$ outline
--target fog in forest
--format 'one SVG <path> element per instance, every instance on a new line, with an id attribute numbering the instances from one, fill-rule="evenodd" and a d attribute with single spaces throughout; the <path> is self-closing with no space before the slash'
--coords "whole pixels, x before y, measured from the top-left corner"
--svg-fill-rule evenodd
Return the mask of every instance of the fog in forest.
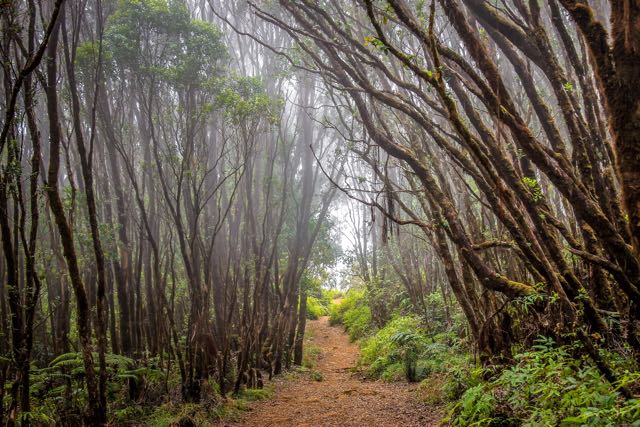
<path id="1" fill-rule="evenodd" d="M 640 0 L 7 0 L 0 3 L 2 75 L 0 165 L 0 426 L 523 426 L 640 426 Z"/>

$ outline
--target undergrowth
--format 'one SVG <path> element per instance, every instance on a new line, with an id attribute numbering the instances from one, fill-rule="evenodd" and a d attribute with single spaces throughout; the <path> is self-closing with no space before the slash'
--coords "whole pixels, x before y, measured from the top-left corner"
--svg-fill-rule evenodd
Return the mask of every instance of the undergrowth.
<path id="1" fill-rule="evenodd" d="M 372 331 L 371 318 L 371 312 L 364 291 L 354 289 L 350 289 L 345 295 L 340 304 L 332 304 L 330 307 L 330 325 L 343 324 L 345 327 L 351 340 L 354 341 L 367 335 Z"/>
<path id="2" fill-rule="evenodd" d="M 450 423 L 455 426 L 627 426 L 640 427 L 640 402 L 638 398 L 624 399 L 619 391 L 622 386 L 637 390 L 640 385 L 640 376 L 628 362 L 613 354 L 602 351 L 602 355 L 613 366 L 619 379 L 617 384 L 613 385 L 608 382 L 589 359 L 578 357 L 578 344 L 558 346 L 549 338 L 539 338 L 531 350 L 516 355 L 516 363 L 490 380 L 476 384 L 468 388 L 459 399 L 450 405 Z"/>
<path id="3" fill-rule="evenodd" d="M 135 413 L 127 419 L 121 417 L 119 422 L 127 425 L 129 421 L 137 425 L 154 426 L 212 426 L 221 420 L 230 421 L 237 421 L 241 414 L 249 409 L 248 403 L 268 398 L 274 393 L 272 387 L 262 389 L 245 389 L 237 396 L 220 399 L 210 398 L 196 404 L 174 403 L 167 403 L 158 407 L 151 413 L 143 417 Z"/>
<path id="4" fill-rule="evenodd" d="M 174 364 L 168 373 L 160 368 L 159 358 L 150 358 L 143 362 L 137 361 L 121 355 L 106 354 L 108 373 L 107 392 L 109 401 L 110 425 L 128 425 L 151 426 L 189 425 L 206 426 L 221 420 L 233 420 L 248 408 L 248 402 L 268 398 L 273 392 L 272 388 L 256 389 L 243 389 L 237 396 L 221 397 L 217 390 L 217 385 L 207 382 L 203 387 L 201 403 L 186 404 L 181 402 L 179 390 L 180 386 L 179 372 Z M 31 425 L 85 425 L 79 409 L 87 405 L 87 396 L 84 384 L 84 367 L 81 354 L 73 352 L 60 355 L 43 368 L 33 368 L 31 372 L 31 383 L 30 392 L 32 401 L 36 403 L 30 412 L 23 412 L 18 420 L 19 425 L 28 417 Z"/>
<path id="5" fill-rule="evenodd" d="M 421 381 L 417 395 L 427 405 L 447 405 L 447 416 L 443 422 L 455 427 L 478 426 L 537 426 L 640 427 L 640 374 L 634 363 L 617 354 L 601 350 L 601 356 L 614 371 L 619 382 L 612 385 L 602 375 L 578 344 L 558 345 L 548 338 L 540 337 L 528 351 L 519 351 L 514 357 L 513 363 L 500 368 L 484 369 L 471 357 L 466 343 L 460 337 L 456 328 L 430 322 L 426 324 L 422 318 L 397 311 L 383 327 L 378 329 L 373 327 L 365 293 L 358 290 L 350 290 L 340 305 L 330 307 L 331 323 L 344 325 L 352 340 L 358 340 L 361 347 L 360 369 L 369 378 L 387 381 Z M 619 391 L 622 387 L 633 391 L 635 398 L 625 399 Z"/>
<path id="6" fill-rule="evenodd" d="M 317 319 L 323 316 L 328 316 L 330 313 L 330 308 L 334 299 L 339 298 L 343 295 L 341 291 L 318 288 L 313 291 L 312 294 L 307 297 L 307 318 L 313 320 Z"/>
<path id="7" fill-rule="evenodd" d="M 330 306 L 330 320 L 332 324 L 342 324 L 352 340 L 358 340 L 361 348 L 359 367 L 369 378 L 390 381 L 419 381 L 434 375 L 470 368 L 469 357 L 456 333 L 449 327 L 440 322 L 427 325 L 419 316 L 398 311 L 392 316 L 390 321 L 378 330 L 372 324 L 371 313 L 365 291 L 357 289 L 350 289 L 340 304 Z"/>
<path id="8" fill-rule="evenodd" d="M 320 318 L 320 317 L 329 315 L 329 302 L 314 296 L 308 296 L 307 299 L 307 318 L 314 320 Z"/>

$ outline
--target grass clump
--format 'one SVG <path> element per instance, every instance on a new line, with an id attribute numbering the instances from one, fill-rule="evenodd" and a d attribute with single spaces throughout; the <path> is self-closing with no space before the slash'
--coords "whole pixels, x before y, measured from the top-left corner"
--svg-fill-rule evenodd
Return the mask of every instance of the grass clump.
<path id="1" fill-rule="evenodd" d="M 311 369 L 316 366 L 318 361 L 322 355 L 322 349 L 319 347 L 310 344 L 306 344 L 304 348 L 303 353 L 303 357 L 302 366 L 306 368 Z"/>
<path id="2" fill-rule="evenodd" d="M 319 382 L 323 381 L 324 378 L 322 372 L 316 370 L 312 370 L 311 373 L 311 378 L 315 381 Z"/>

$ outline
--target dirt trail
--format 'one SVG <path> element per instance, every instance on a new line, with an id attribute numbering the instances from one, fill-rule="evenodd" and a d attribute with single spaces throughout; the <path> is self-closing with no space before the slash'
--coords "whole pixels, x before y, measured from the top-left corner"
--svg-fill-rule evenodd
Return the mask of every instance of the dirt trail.
<path id="1" fill-rule="evenodd" d="M 276 381 L 276 392 L 272 398 L 252 404 L 251 410 L 245 414 L 239 422 L 226 425 L 233 426 L 259 427 L 276 426 L 324 426 L 328 427 L 335 426 L 437 426 L 442 415 L 438 410 L 415 401 L 415 385 L 385 383 L 377 381 L 363 381 L 350 371 L 356 364 L 359 353 L 357 345 L 351 343 L 341 327 L 330 327 L 327 316 L 308 323 L 311 339 L 306 343 L 322 349 L 322 354 L 315 369 L 322 373 L 323 381 L 313 381 L 310 375 L 298 375 L 291 379 L 280 379 Z"/>

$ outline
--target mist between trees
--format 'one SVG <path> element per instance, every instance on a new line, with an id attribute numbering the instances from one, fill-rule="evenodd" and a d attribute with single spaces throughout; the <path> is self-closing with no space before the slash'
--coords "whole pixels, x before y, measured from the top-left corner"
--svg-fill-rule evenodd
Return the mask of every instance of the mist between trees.
<path id="1" fill-rule="evenodd" d="M 620 377 L 637 371 L 640 339 L 640 1 L 627 1 L 337 0 L 271 1 L 87 0 L 23 1 L 2 4 L 2 129 L 0 137 L 0 419 L 5 425 L 117 423 L 118 411 L 140 402 L 153 408 L 169 400 L 192 404 L 262 386 L 268 379 L 302 363 L 308 298 L 340 281 L 366 289 L 372 325 L 382 329 L 398 310 L 455 332 L 480 366 L 504 367 L 542 335 L 561 346 L 571 344 L 574 359 L 585 358 L 624 400 L 638 394 L 638 383 Z M 625 359 L 632 368 L 623 374 L 610 355 Z M 434 311 L 430 295 L 440 295 L 445 312 Z"/>

